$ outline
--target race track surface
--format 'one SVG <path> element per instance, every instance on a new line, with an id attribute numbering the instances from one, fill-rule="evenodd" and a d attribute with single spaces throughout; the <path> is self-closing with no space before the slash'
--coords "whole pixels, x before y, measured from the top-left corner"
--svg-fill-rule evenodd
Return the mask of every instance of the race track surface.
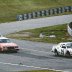
<path id="1" fill-rule="evenodd" d="M 12 39 L 12 41 L 18 44 L 20 48 L 20 51 L 17 53 L 0 53 L 0 72 L 8 72 L 12 71 L 25 70 L 30 70 L 45 69 L 50 69 L 65 70 L 70 71 L 72 72 L 71 70 L 72 68 L 72 58 L 60 57 L 58 57 L 54 56 L 54 55 L 51 51 L 52 46 L 56 44 L 43 43 L 39 42 L 34 42 L 22 40 L 16 40 Z M 18 31 L 23 30 L 36 28 L 48 26 L 59 24 L 61 24 L 68 23 L 72 21 L 72 15 L 68 15 L 64 16 L 66 15 L 62 16 L 51 17 L 47 18 L 37 19 L 22 21 L 14 22 L 10 23 L 0 24 L 0 31 L 3 35 Z"/>
<path id="2" fill-rule="evenodd" d="M 59 16 L 49 17 L 36 19 L 27 20 L 14 22 L 6 23 L 4 23 L 0 24 L 0 33 L 4 35 L 7 34 L 11 33 L 22 30 L 32 29 L 37 28 L 49 26 L 60 24 L 63 24 L 68 23 L 72 21 L 72 14 L 70 15 L 65 15 Z"/>
<path id="3" fill-rule="evenodd" d="M 64 70 L 68 70 L 72 69 L 72 58 L 60 57 L 55 56 L 53 55 L 55 54 L 51 53 L 51 49 L 54 44 L 43 43 L 37 42 L 26 41 L 22 40 L 24 41 L 14 40 L 12 41 L 15 42 L 20 46 L 20 51 L 17 53 L 10 53 L 6 54 L 8 53 L 2 54 L 1 52 L 0 57 L 0 69 L 4 71 L 11 71 L 26 70 L 30 70 L 45 69 L 51 69 Z"/>

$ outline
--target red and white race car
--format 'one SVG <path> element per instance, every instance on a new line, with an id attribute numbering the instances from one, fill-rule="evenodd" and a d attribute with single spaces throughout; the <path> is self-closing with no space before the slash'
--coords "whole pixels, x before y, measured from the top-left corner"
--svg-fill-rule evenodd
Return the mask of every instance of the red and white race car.
<path id="1" fill-rule="evenodd" d="M 0 52 L 10 52 L 8 51 L 13 52 L 18 52 L 19 49 L 17 44 L 11 42 L 9 38 L 3 37 L 1 35 L 0 40 Z"/>
<path id="2" fill-rule="evenodd" d="M 68 56 L 72 56 L 72 42 L 63 42 L 61 43 L 60 43 L 54 46 L 53 47 L 51 51 L 56 55 Z"/>

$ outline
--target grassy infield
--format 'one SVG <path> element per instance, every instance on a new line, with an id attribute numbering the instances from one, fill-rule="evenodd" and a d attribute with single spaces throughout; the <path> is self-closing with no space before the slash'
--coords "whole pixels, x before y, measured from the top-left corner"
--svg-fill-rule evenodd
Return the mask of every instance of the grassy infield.
<path id="1" fill-rule="evenodd" d="M 45 70 L 35 70 L 33 71 L 20 71 L 23 72 L 61 72 L 59 71 L 55 71 L 49 70 L 51 71 Z"/>
<path id="2" fill-rule="evenodd" d="M 8 37 L 19 39 L 26 40 L 36 41 L 41 42 L 55 43 L 56 43 L 68 41 L 72 41 L 71 37 L 72 39 L 72 37 L 68 35 L 67 28 L 67 24 L 62 24 L 64 25 L 59 25 L 47 27 L 39 28 L 35 29 L 27 30 L 22 31 L 8 35 Z M 46 37 L 43 37 L 45 38 L 40 38 L 39 35 L 42 31 Z M 57 37 L 53 38 L 48 37 L 46 36 L 51 36 L 49 35 L 54 35 Z M 25 33 L 29 33 L 29 36 L 26 36 L 22 34 L 27 34 Z"/>
<path id="3" fill-rule="evenodd" d="M 41 10 L 50 8 L 54 7 L 67 6 L 71 6 L 72 4 L 72 0 L 0 0 L 0 23 L 3 22 L 15 21 L 16 19 L 16 15 L 18 14 L 22 14 L 31 12 Z"/>
<path id="4" fill-rule="evenodd" d="M 15 21 L 16 19 L 16 15 L 18 14 L 22 14 L 35 11 L 46 9 L 53 7 L 68 6 L 72 5 L 72 0 L 0 0 L 0 24 L 2 22 L 6 22 Z M 56 43 L 57 43 L 61 41 L 72 41 L 68 39 L 70 39 L 70 37 L 67 32 L 66 27 L 66 23 L 65 25 L 55 26 L 43 28 L 31 30 L 21 31 L 20 32 L 9 35 L 7 36 L 10 37 L 19 39 L 23 39 L 35 41 L 48 42 L 53 43 L 51 42 Z M 56 35 L 56 38 L 50 38 L 46 37 L 42 39 L 43 38 L 39 38 L 40 31 L 41 33 L 42 31 L 45 35 L 49 36 L 47 35 Z M 19 36 L 21 35 L 17 36 L 16 34 L 23 34 L 25 32 L 29 32 L 33 34 L 34 35 L 32 35 L 29 37 Z M 42 70 L 44 71 L 40 70 L 38 71 L 23 71 L 26 72 L 53 72 L 55 71 Z"/>

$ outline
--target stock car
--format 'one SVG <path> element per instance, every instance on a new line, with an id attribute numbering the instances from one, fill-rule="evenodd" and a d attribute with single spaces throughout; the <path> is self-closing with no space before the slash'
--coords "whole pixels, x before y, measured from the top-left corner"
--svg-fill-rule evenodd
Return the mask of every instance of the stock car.
<path id="1" fill-rule="evenodd" d="M 51 51 L 56 55 L 67 56 L 72 56 L 72 42 L 62 42 L 58 44 L 53 46 Z"/>
<path id="2" fill-rule="evenodd" d="M 19 48 L 17 44 L 12 42 L 11 41 L 10 39 L 2 36 L 0 38 L 0 52 L 18 52 L 19 50 Z"/>

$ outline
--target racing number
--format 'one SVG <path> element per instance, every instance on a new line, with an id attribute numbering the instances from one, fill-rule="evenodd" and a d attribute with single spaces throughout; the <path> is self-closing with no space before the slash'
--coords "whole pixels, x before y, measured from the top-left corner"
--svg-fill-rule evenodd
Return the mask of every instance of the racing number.
<path id="1" fill-rule="evenodd" d="M 64 51 L 65 50 L 61 49 L 61 54 L 64 55 Z"/>
<path id="2" fill-rule="evenodd" d="M 67 47 L 64 45 L 62 45 L 61 52 L 62 55 L 64 55 L 64 49 Z"/>

